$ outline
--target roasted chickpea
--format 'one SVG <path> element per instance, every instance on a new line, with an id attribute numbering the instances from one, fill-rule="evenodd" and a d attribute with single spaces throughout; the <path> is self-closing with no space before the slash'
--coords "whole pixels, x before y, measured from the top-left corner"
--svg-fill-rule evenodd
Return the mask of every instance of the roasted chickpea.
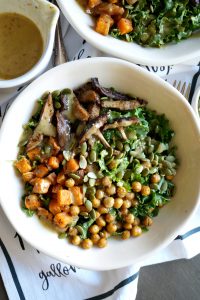
<path id="1" fill-rule="evenodd" d="M 117 193 L 118 197 L 123 198 L 126 196 L 127 192 L 125 188 L 123 187 L 118 187 L 117 189 Z"/>
<path id="2" fill-rule="evenodd" d="M 129 213 L 128 215 L 124 216 L 125 223 L 126 222 L 132 224 L 134 223 L 134 219 L 135 219 L 133 214 Z"/>
<path id="3" fill-rule="evenodd" d="M 109 177 L 107 176 L 106 176 L 102 178 L 102 185 L 105 187 L 110 187 L 112 183 Z"/>
<path id="4" fill-rule="evenodd" d="M 108 231 L 104 230 L 99 233 L 99 234 L 101 238 L 106 238 L 106 239 L 110 237 L 110 233 Z"/>
<path id="5" fill-rule="evenodd" d="M 142 164 L 143 167 L 149 169 L 151 168 L 151 163 L 148 159 L 148 161 L 144 161 Z"/>
<path id="6" fill-rule="evenodd" d="M 101 237 L 97 243 L 97 245 L 99 248 L 103 248 L 107 246 L 107 239 L 102 237 L 102 239 Z"/>
<path id="7" fill-rule="evenodd" d="M 134 192 L 140 192 L 142 188 L 142 186 L 140 182 L 136 181 L 132 183 L 132 188 Z"/>
<path id="8" fill-rule="evenodd" d="M 108 208 L 104 207 L 106 206 L 100 205 L 97 209 L 100 214 L 104 214 L 108 213 Z"/>
<path id="9" fill-rule="evenodd" d="M 121 208 L 120 211 L 121 215 L 127 215 L 129 212 L 127 208 Z"/>
<path id="10" fill-rule="evenodd" d="M 126 230 L 131 230 L 132 228 L 132 224 L 131 223 L 127 223 L 127 222 L 123 224 L 123 228 L 128 229 Z"/>
<path id="11" fill-rule="evenodd" d="M 106 208 L 110 208 L 113 207 L 114 203 L 114 198 L 112 197 L 106 197 L 105 199 L 104 197 L 103 203 Z"/>
<path id="12" fill-rule="evenodd" d="M 96 219 L 96 223 L 99 227 L 103 227 L 106 226 L 106 222 L 102 216 L 100 216 L 100 217 Z"/>
<path id="13" fill-rule="evenodd" d="M 91 234 L 95 234 L 99 232 L 99 226 L 95 224 L 93 225 L 91 225 L 89 229 L 89 231 Z"/>
<path id="14" fill-rule="evenodd" d="M 144 219 L 142 220 L 142 224 L 146 226 L 151 226 L 153 222 L 153 220 L 148 216 L 144 217 Z"/>
<path id="15" fill-rule="evenodd" d="M 116 193 L 116 189 L 115 185 L 112 184 L 111 186 L 106 188 L 105 190 L 106 194 L 110 196 L 110 195 L 114 195 Z"/>
<path id="16" fill-rule="evenodd" d="M 99 188 L 96 192 L 96 198 L 101 200 L 104 196 L 104 191 L 100 189 Z"/>
<path id="17" fill-rule="evenodd" d="M 136 195 L 132 192 L 128 192 L 126 195 L 126 199 L 129 200 L 133 200 L 135 196 Z"/>
<path id="18" fill-rule="evenodd" d="M 131 200 L 126 199 L 126 200 L 123 201 L 122 209 L 123 208 L 129 208 L 133 205 L 132 204 Z"/>
<path id="19" fill-rule="evenodd" d="M 91 237 L 90 237 L 93 243 L 93 244 L 97 244 L 97 243 L 100 239 L 100 235 L 96 233 L 97 234 L 92 234 Z"/>
<path id="20" fill-rule="evenodd" d="M 71 215 L 74 216 L 78 215 L 80 212 L 80 208 L 78 206 L 74 205 L 70 206 L 70 209 L 69 210 Z"/>
<path id="21" fill-rule="evenodd" d="M 76 228 L 72 227 L 70 228 L 69 228 L 68 232 L 69 236 L 76 236 L 78 234 L 78 230 Z"/>
<path id="22" fill-rule="evenodd" d="M 93 245 L 93 243 L 91 239 L 87 238 L 88 239 L 83 240 L 81 244 L 81 246 L 85 249 L 90 249 Z"/>
<path id="23" fill-rule="evenodd" d="M 69 188 L 73 187 L 75 184 L 75 182 L 73 178 L 70 178 L 65 181 L 65 186 Z"/>
<path id="24" fill-rule="evenodd" d="M 115 218 L 116 217 L 112 215 L 108 213 L 108 214 L 105 215 L 105 221 L 108 223 L 114 222 Z"/>
<path id="25" fill-rule="evenodd" d="M 80 245 L 81 241 L 81 240 L 80 236 L 76 235 L 74 236 L 72 236 L 71 241 L 72 244 L 77 246 Z"/>
<path id="26" fill-rule="evenodd" d="M 139 225 L 140 224 L 140 220 L 137 216 L 136 218 L 135 216 L 133 225 Z"/>
<path id="27" fill-rule="evenodd" d="M 155 173 L 157 174 L 153 174 L 151 177 L 151 182 L 154 183 L 158 183 L 159 182 L 161 178 L 159 174 Z"/>
<path id="28" fill-rule="evenodd" d="M 123 204 L 123 199 L 119 198 L 116 198 L 114 201 L 114 206 L 113 204 L 114 208 L 119 209 Z"/>
<path id="29" fill-rule="evenodd" d="M 123 230 L 122 236 L 121 236 L 123 240 L 131 238 L 130 237 L 130 231 L 129 230 L 125 230 L 124 232 Z"/>
<path id="30" fill-rule="evenodd" d="M 143 196 L 147 196 L 150 195 L 151 191 L 149 186 L 144 186 L 146 185 L 142 186 L 141 193 Z"/>
<path id="31" fill-rule="evenodd" d="M 109 232 L 107 233 L 112 233 L 117 231 L 117 225 L 113 223 L 109 223 L 106 227 L 106 230 Z"/>
<path id="32" fill-rule="evenodd" d="M 135 225 L 135 227 L 134 225 L 132 229 L 131 230 L 131 235 L 135 237 L 140 236 L 142 234 L 142 230 L 140 226 Z"/>
<path id="33" fill-rule="evenodd" d="M 99 199 L 95 198 L 93 198 L 92 201 L 92 205 L 94 208 L 98 208 L 100 206 L 101 202 Z"/>

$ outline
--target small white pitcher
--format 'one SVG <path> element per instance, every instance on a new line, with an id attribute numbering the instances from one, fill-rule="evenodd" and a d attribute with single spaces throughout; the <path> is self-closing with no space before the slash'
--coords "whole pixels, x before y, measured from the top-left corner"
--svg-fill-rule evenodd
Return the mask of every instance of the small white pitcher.
<path id="1" fill-rule="evenodd" d="M 44 45 L 43 49 L 43 53 L 39 61 L 35 64 L 31 70 L 19 77 L 12 79 L 6 80 L 0 79 L 0 94 L 6 92 L 14 87 L 20 86 L 34 78 L 43 72 L 47 66 L 50 60 L 52 54 L 54 43 L 54 39 L 56 26 L 59 16 L 59 9 L 54 5 L 45 0 L 0 0 L 0 13 L 17 13 L 25 16 L 33 21 L 37 26 L 41 33 L 43 40 Z"/>

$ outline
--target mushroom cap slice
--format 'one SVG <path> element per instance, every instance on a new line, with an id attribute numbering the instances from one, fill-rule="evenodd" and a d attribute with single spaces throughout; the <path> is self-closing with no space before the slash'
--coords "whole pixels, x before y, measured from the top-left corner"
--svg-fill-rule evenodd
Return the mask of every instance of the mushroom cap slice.
<path id="1" fill-rule="evenodd" d="M 147 104 L 148 103 L 144 100 L 140 99 L 132 99 L 134 100 L 129 100 L 125 101 L 121 100 L 114 100 L 116 101 L 111 100 L 107 100 L 101 101 L 101 106 L 104 108 L 110 108 L 119 110 L 124 111 L 128 110 L 132 110 L 138 107 L 141 107 Z"/>
<path id="2" fill-rule="evenodd" d="M 114 129 L 122 127 L 127 127 L 132 125 L 135 124 L 139 123 L 139 121 L 136 117 L 132 117 L 130 118 L 123 118 L 115 120 L 115 122 L 110 124 L 106 124 L 103 129 L 104 130 L 110 129 Z"/>

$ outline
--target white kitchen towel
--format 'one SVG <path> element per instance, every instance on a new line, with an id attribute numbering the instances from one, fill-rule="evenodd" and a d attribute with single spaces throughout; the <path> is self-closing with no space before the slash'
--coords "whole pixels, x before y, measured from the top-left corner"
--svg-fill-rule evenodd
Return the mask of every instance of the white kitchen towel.
<path id="1" fill-rule="evenodd" d="M 142 266 L 183 258 L 191 258 L 200 252 L 200 208 L 177 237 L 170 245 L 163 250 L 150 257 L 140 265 L 136 265 L 116 270 L 101 272 L 89 271 L 65 264 L 43 254 L 26 243 L 11 226 L 0 207 L 0 270 L 7 293 L 10 300 L 29 300 L 36 299 L 41 300 L 45 299 L 52 300 L 81 300 L 85 299 L 96 300 L 105 299 L 112 300 L 134 300 L 137 292 L 137 283 L 140 266 Z M 182 83 L 186 82 L 186 86 L 191 85 L 189 99 L 190 103 L 195 89 L 200 83 L 200 63 L 196 60 L 194 64 L 188 63 L 184 65 L 162 67 L 150 66 L 141 66 L 149 71 L 157 74 L 172 84 L 181 81 Z M 88 57 L 105 55 L 88 44 L 62 19 L 63 34 L 66 48 L 70 60 L 79 59 Z M 20 92 L 20 89 L 15 91 L 11 94 L 0 94 L 0 125 L 13 99 L 6 103 L 12 96 Z"/>

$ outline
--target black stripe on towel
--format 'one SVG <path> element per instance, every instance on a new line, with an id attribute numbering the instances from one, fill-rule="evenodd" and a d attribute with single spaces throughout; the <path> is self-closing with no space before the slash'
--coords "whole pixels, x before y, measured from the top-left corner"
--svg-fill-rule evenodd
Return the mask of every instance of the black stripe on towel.
<path id="1" fill-rule="evenodd" d="M 198 65 L 199 66 L 199 70 L 197 72 L 193 77 L 192 81 L 191 86 L 189 97 L 189 100 L 188 100 L 190 104 L 191 104 L 191 103 L 195 90 L 198 78 L 200 75 L 200 61 Z"/>
<path id="2" fill-rule="evenodd" d="M 119 289 L 130 283 L 136 279 L 138 277 L 139 273 L 140 272 L 138 272 L 133 275 L 122 281 L 111 290 L 102 294 L 89 298 L 85 299 L 86 300 L 99 300 L 104 299 L 110 296 Z"/>
<path id="3" fill-rule="evenodd" d="M 178 235 L 175 239 L 176 240 L 183 240 L 188 237 L 198 232 L 200 232 L 200 227 L 197 227 L 193 229 L 182 235 Z"/>
<path id="4" fill-rule="evenodd" d="M 14 267 L 13 263 L 9 254 L 2 240 L 0 238 L 0 245 L 5 257 L 9 267 L 13 280 L 19 295 L 19 297 L 21 300 L 25 300 L 25 297 L 20 284 Z"/>

